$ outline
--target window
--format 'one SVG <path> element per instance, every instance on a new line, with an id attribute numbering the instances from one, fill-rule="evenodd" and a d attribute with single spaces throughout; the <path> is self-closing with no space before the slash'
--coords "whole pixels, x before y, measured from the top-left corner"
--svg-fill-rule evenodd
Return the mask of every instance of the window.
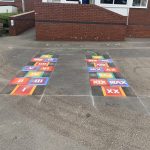
<path id="1" fill-rule="evenodd" d="M 121 4 L 126 5 L 127 4 L 127 0 L 115 0 L 114 3 L 115 4 Z"/>
<path id="2" fill-rule="evenodd" d="M 108 4 L 113 4 L 113 0 L 101 0 L 101 3 Z"/>
<path id="3" fill-rule="evenodd" d="M 136 7 L 136 6 L 139 7 L 147 7 L 148 0 L 133 0 L 133 4 L 132 5 Z"/>
<path id="4" fill-rule="evenodd" d="M 46 0 L 43 2 L 52 3 L 60 3 L 60 0 Z"/>
<path id="5" fill-rule="evenodd" d="M 0 2 L 14 2 L 14 0 L 0 0 Z"/>
<path id="6" fill-rule="evenodd" d="M 104 4 L 113 4 L 126 5 L 127 4 L 127 0 L 101 0 L 101 3 Z"/>

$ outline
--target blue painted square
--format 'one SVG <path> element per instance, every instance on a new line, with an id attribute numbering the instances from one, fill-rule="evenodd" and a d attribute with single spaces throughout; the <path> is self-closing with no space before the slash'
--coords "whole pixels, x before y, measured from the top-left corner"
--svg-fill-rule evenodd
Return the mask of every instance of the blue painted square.
<path id="1" fill-rule="evenodd" d="M 24 66 L 22 69 L 22 71 L 36 71 L 40 68 L 37 66 Z"/>
<path id="2" fill-rule="evenodd" d="M 90 67 L 88 67 L 88 72 L 103 72 L 104 71 L 102 67 L 98 68 Z"/>
<path id="3" fill-rule="evenodd" d="M 129 86 L 128 82 L 124 79 L 108 79 L 108 81 L 111 87 L 112 86 L 116 86 L 125 87 L 129 87 Z"/>
<path id="4" fill-rule="evenodd" d="M 29 81 L 29 85 L 47 85 L 49 80 L 49 77 L 41 77 L 37 78 L 31 78 L 30 83 Z"/>
<path id="5" fill-rule="evenodd" d="M 58 60 L 58 58 L 48 58 L 43 60 L 45 61 L 43 62 L 49 62 L 56 63 Z"/>
<path id="6" fill-rule="evenodd" d="M 102 61 L 100 62 L 112 63 L 113 63 L 113 60 L 111 59 L 103 59 L 99 61 Z"/>

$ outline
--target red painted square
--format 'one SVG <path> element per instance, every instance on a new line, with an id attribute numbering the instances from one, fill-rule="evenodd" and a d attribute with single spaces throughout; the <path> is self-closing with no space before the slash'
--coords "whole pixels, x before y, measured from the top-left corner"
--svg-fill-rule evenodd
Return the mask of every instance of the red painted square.
<path id="1" fill-rule="evenodd" d="M 43 62 L 45 60 L 42 58 L 33 58 L 32 57 L 31 62 Z"/>
<path id="2" fill-rule="evenodd" d="M 9 83 L 9 84 L 14 85 L 14 84 L 23 85 L 27 85 L 29 83 L 30 79 L 31 78 L 13 78 Z"/>
<path id="3" fill-rule="evenodd" d="M 114 67 L 104 67 L 103 70 L 104 68 L 104 72 L 119 72 L 119 69 Z"/>
<path id="4" fill-rule="evenodd" d="M 40 66 L 40 71 L 50 71 L 48 72 L 54 71 L 54 66 L 42 66 L 41 68 Z"/>
<path id="5" fill-rule="evenodd" d="M 109 63 L 101 62 L 97 62 L 99 63 L 94 63 L 94 67 L 98 68 L 99 67 L 109 67 L 108 64 Z"/>
<path id="6" fill-rule="evenodd" d="M 33 65 L 36 66 L 47 66 L 51 63 L 47 62 L 37 62 Z"/>
<path id="7" fill-rule="evenodd" d="M 106 86 L 102 86 L 103 95 L 106 96 L 117 96 L 115 97 L 120 96 L 126 96 L 126 95 L 121 87 L 114 87 Z"/>
<path id="8" fill-rule="evenodd" d="M 90 85 L 93 86 L 108 86 L 109 84 L 107 80 L 108 79 L 90 79 Z"/>
<path id="9" fill-rule="evenodd" d="M 25 85 L 17 85 L 13 91 L 12 90 L 11 95 L 18 95 L 23 96 L 32 95 L 36 87 L 37 86 Z"/>

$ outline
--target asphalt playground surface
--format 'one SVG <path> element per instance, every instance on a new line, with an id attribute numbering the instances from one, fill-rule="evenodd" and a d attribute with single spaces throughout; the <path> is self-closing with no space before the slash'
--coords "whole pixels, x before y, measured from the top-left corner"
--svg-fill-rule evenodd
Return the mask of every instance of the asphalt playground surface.
<path id="1" fill-rule="evenodd" d="M 32 57 L 40 53 L 54 53 L 59 55 L 59 60 L 48 84 L 41 95 L 23 96 L 14 96 L 1 92 L 0 93 L 0 150 L 149 150 L 150 148 L 150 39 L 128 39 L 123 42 L 47 42 L 35 41 L 34 36 L 34 30 L 31 30 L 19 36 L 15 37 L 0 37 L 0 92 L 4 89 L 12 78 L 19 72 L 22 67 L 29 63 Z M 85 53 L 89 50 L 101 53 L 108 53 L 112 58 L 129 84 L 135 96 L 128 96 L 124 98 L 118 97 L 93 96 L 91 93 L 91 88 L 89 84 L 89 75 L 87 71 L 87 65 L 85 61 Z"/>

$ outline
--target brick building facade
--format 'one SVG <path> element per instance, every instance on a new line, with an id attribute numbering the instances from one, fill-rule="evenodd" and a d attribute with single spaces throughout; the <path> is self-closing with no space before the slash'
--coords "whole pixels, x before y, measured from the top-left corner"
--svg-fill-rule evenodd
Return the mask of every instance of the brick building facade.
<path id="1" fill-rule="evenodd" d="M 127 27 L 127 34 L 126 32 L 127 37 L 137 37 L 141 38 L 145 37 L 146 38 L 150 38 L 150 0 L 148 0 L 148 7 L 145 9 L 131 9 L 129 15 L 129 23 Z"/>
<path id="2" fill-rule="evenodd" d="M 76 41 L 85 40 L 90 40 L 102 41 L 107 40 L 105 41 L 112 40 L 114 41 L 119 40 L 123 40 L 127 37 L 150 37 L 150 19 L 148 19 L 148 15 L 150 18 L 150 1 L 147 8 L 130 8 L 128 16 L 122 15 L 99 6 L 93 4 L 83 5 L 73 4 L 57 3 L 43 3 L 42 0 L 36 0 L 35 7 L 36 17 L 35 15 L 36 38 L 38 40 L 78 40 Z"/>
<path id="3" fill-rule="evenodd" d="M 5 0 L 5 3 L 3 0 L 1 1 L 0 2 L 0 6 L 14 6 L 18 8 L 18 11 L 22 11 L 22 0 L 13 0 L 15 1 L 11 0 L 13 1 L 11 3 L 10 0 L 8 0 L 8 3 L 7 0 Z M 25 7 L 25 11 L 29 11 L 34 10 L 34 0 L 24 0 Z"/>
<path id="4" fill-rule="evenodd" d="M 35 3 L 33 2 L 31 6 L 28 2 L 32 10 L 34 4 L 35 13 L 35 17 L 36 39 L 39 40 L 72 40 L 83 41 L 87 40 L 92 41 L 112 41 L 123 40 L 127 37 L 139 37 L 150 38 L 150 0 L 117 0 L 118 3 L 120 1 L 125 2 L 129 2 L 129 7 L 125 6 L 124 8 L 122 3 L 112 8 L 115 3 L 116 0 L 95 0 L 95 4 L 70 4 L 73 2 L 65 2 L 65 0 L 57 0 L 58 3 L 48 2 L 51 0 L 36 0 Z M 112 1 L 114 2 L 114 4 L 109 4 L 110 8 L 107 8 L 107 4 L 99 4 L 99 1 L 103 2 Z M 19 5 L 19 0 L 17 0 L 15 5 Z M 136 2 L 133 7 L 131 1 Z M 135 5 L 137 2 L 138 6 Z M 141 1 L 143 3 L 138 3 Z"/>

